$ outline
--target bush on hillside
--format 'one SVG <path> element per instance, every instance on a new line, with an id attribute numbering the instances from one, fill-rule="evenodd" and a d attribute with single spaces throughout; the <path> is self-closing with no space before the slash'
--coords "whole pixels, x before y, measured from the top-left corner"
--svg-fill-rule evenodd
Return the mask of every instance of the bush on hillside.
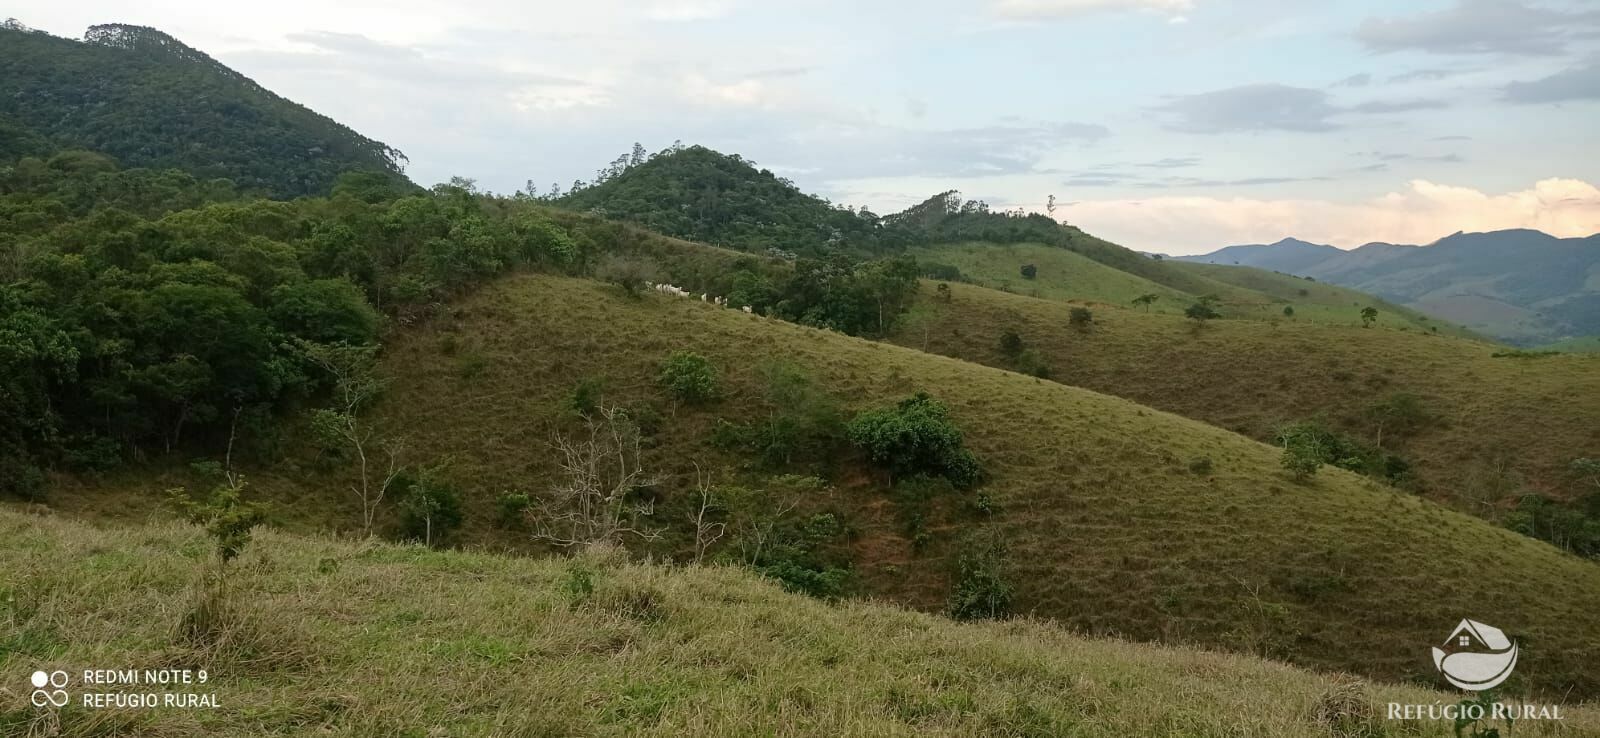
<path id="1" fill-rule="evenodd" d="M 1025 348 L 1025 343 L 1017 331 L 1013 329 L 1007 329 L 1001 335 L 998 342 L 998 348 L 1002 355 L 1014 359 L 1020 355 Z"/>
<path id="2" fill-rule="evenodd" d="M 746 448 L 759 454 L 765 464 L 776 467 L 790 464 L 796 459 L 821 458 L 842 439 L 844 422 L 836 400 L 820 387 L 802 367 L 793 362 L 767 362 L 757 369 L 762 378 L 764 399 L 769 408 L 764 418 L 746 423 L 719 422 L 712 440 L 724 448 Z"/>
<path id="3" fill-rule="evenodd" d="M 1285 439 L 1280 463 L 1293 477 L 1296 481 L 1303 482 L 1314 476 L 1323 464 L 1323 451 L 1317 444 L 1315 438 L 1307 436 L 1292 436 Z"/>
<path id="4" fill-rule="evenodd" d="M 593 414 L 599 409 L 603 395 L 603 381 L 596 377 L 585 377 L 575 386 L 568 403 L 572 410 L 581 416 L 589 416 Z"/>
<path id="5" fill-rule="evenodd" d="M 646 258 L 613 254 L 605 257 L 595 269 L 595 278 L 618 286 L 631 298 L 642 293 L 647 282 L 654 281 L 658 270 L 654 263 Z"/>
<path id="6" fill-rule="evenodd" d="M 1300 469 L 1309 468 L 1313 459 L 1320 463 L 1348 470 L 1398 485 L 1404 485 L 1411 480 L 1410 464 L 1399 456 L 1382 451 L 1349 435 L 1334 430 L 1319 420 L 1308 420 L 1283 426 L 1275 436 L 1276 443 L 1285 448 L 1284 465 L 1292 471 L 1290 466 L 1291 444 L 1294 454 L 1301 456 L 1296 462 Z"/>
<path id="7" fill-rule="evenodd" d="M 848 424 L 847 433 L 852 443 L 866 452 L 871 462 L 889 471 L 891 478 L 921 474 L 943 476 L 960 489 L 970 487 L 981 481 L 981 467 L 972 453 L 963 446 L 963 434 L 949 418 L 948 407 L 925 393 L 919 393 L 890 407 L 863 411 Z"/>
<path id="8" fill-rule="evenodd" d="M 1081 331 L 1089 330 L 1093 322 L 1093 315 L 1091 310 L 1086 307 L 1072 307 L 1069 312 L 1069 325 Z"/>
<path id="9" fill-rule="evenodd" d="M 1220 299 L 1213 295 L 1207 295 L 1199 298 L 1185 309 L 1185 316 L 1199 325 L 1203 325 L 1209 320 L 1222 318 L 1216 307 Z"/>
<path id="10" fill-rule="evenodd" d="M 399 505 L 401 514 L 400 534 L 403 539 L 414 540 L 431 547 L 444 541 L 463 521 L 462 499 L 459 490 L 444 479 L 438 467 L 426 467 L 401 483 L 402 496 Z"/>
<path id="11" fill-rule="evenodd" d="M 674 398 L 686 404 L 700 404 L 714 400 L 720 392 L 717 371 L 708 359 L 694 352 L 680 350 L 674 352 L 663 362 L 658 379 L 659 384 Z"/>
<path id="12" fill-rule="evenodd" d="M 1030 348 L 1022 351 L 1014 360 L 1014 367 L 1018 372 L 1042 379 L 1048 379 L 1053 375 L 1053 370 L 1045 358 L 1035 349 Z"/>
<path id="13" fill-rule="evenodd" d="M 980 534 L 968 537 L 962 544 L 957 563 L 955 580 L 946 610 L 951 617 L 960 620 L 999 619 L 1010 615 L 1015 588 L 1008 580 L 1006 570 L 1006 546 L 997 536 Z"/>
<path id="14" fill-rule="evenodd" d="M 1020 267 L 1020 273 L 1023 278 L 1028 279 L 1035 279 L 1037 275 L 1037 268 L 1035 264 L 1025 264 Z"/>

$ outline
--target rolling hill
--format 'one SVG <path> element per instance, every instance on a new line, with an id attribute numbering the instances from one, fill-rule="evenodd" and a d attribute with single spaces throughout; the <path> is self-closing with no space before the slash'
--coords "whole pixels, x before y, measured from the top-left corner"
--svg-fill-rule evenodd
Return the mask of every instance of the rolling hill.
<path id="1" fill-rule="evenodd" d="M 1123 308 L 1096 309 L 1090 330 L 1069 326 L 1068 304 L 954 284 L 948 304 L 925 286 L 917 323 L 903 327 L 895 342 L 991 366 L 1017 369 L 1017 361 L 1000 350 L 1000 334 L 1012 329 L 1049 369 L 1052 380 L 1119 396 L 1269 442 L 1283 425 L 1316 417 L 1372 443 L 1379 423 L 1370 412 L 1375 405 L 1400 393 L 1415 397 L 1429 421 L 1407 438 L 1390 437 L 1386 448 L 1410 462 L 1413 487 L 1479 515 L 1495 518 L 1530 490 L 1570 499 L 1584 493 L 1567 469 L 1573 459 L 1593 455 L 1600 442 L 1600 363 L 1586 356 L 1520 357 L 1492 344 L 1411 330 L 1374 328 L 1296 319 L 1272 323 L 1242 320 L 1212 321 L 1201 330 L 1180 317 Z"/>
<path id="2" fill-rule="evenodd" d="M 81 43 L 12 25 L 0 28 L 0 156 L 7 160 L 63 149 L 82 149 L 107 154 L 129 167 L 183 170 L 201 179 L 227 178 L 242 190 L 280 198 L 327 193 L 338 175 L 348 171 L 372 171 L 409 186 L 402 173 L 402 153 L 281 97 L 196 50 L 153 28 L 111 24 L 91 27 Z"/>
<path id="3" fill-rule="evenodd" d="M 395 152 L 277 98 L 153 29 L 97 25 L 82 44 L 7 27 L 0 56 L 19 88 L 0 108 L 0 151 L 33 157 L 0 175 L 0 414 L 22 421 L 0 426 L 0 565 L 23 574 L 0 584 L 0 662 L 13 671 L 115 661 L 215 668 L 226 709 L 197 713 L 18 709 L 1 688 L 0 729 L 41 735 L 335 733 L 366 735 L 719 733 L 1316 735 L 1445 734 L 1446 724 L 1375 722 L 1378 700 L 1445 701 L 1429 651 L 1465 616 L 1502 626 L 1523 650 L 1507 694 L 1568 705 L 1600 699 L 1600 567 L 1543 525 L 1595 526 L 1568 466 L 1600 446 L 1600 365 L 1587 358 L 1507 352 L 1386 305 L 1375 329 L 1352 324 L 1360 294 L 1273 273 L 1154 260 L 1036 214 L 996 212 L 949 191 L 892 216 L 836 207 L 743 160 L 696 147 L 628 154 L 564 197 L 494 197 L 460 181 L 419 191 L 400 180 Z M 1314 420 L 1376 445 L 1393 487 L 1330 465 L 1295 476 L 1269 441 L 1284 422 Z M 539 537 L 597 504 L 619 516 L 593 546 Z M 973 280 L 1040 296 L 919 281 L 913 258 L 961 266 Z M 1173 313 L 1211 293 L 1234 318 L 1198 325 Z M 264 503 L 268 527 L 230 563 L 254 511 L 240 500 Z M 1023 258 L 1040 270 L 1028 284 L 1008 284 Z M 182 514 L 206 524 L 208 534 L 163 521 Z M 1144 293 L 1162 297 L 1147 313 L 1125 305 Z M 1523 514 L 1527 536 L 1499 522 Z M 1336 671 L 1391 683 L 1365 687 Z M 1577 731 L 1598 718 L 1578 707 Z"/>
<path id="4" fill-rule="evenodd" d="M 926 610 L 944 607 L 964 531 L 989 531 L 1006 542 L 1019 611 L 1059 621 L 1085 633 L 1204 645 L 1391 680 L 1431 680 L 1433 671 L 1422 648 L 1467 612 L 1487 622 L 1506 623 L 1540 650 L 1528 654 L 1519 689 L 1591 696 L 1600 685 L 1585 667 L 1598 655 L 1590 635 L 1600 623 L 1600 567 L 1528 538 L 1335 469 L 1304 485 L 1291 482 L 1279 467 L 1278 450 L 1215 427 L 1077 388 L 664 295 L 631 300 L 615 287 L 565 277 L 519 276 L 494 283 L 455 305 L 447 315 L 395 337 L 383 360 L 391 391 L 376 411 L 379 425 L 404 432 L 410 463 L 441 463 L 464 497 L 460 543 L 536 550 L 527 535 L 496 526 L 496 500 L 507 491 L 541 492 L 557 472 L 547 438 L 572 423 L 573 388 L 594 381 L 612 401 L 656 419 L 645 458 L 663 479 L 655 518 L 675 532 L 642 550 L 681 558 L 692 544 L 683 528 L 697 471 L 710 471 L 720 482 L 758 489 L 778 484 L 765 468 L 717 441 L 722 422 L 740 422 L 764 404 L 763 367 L 781 361 L 802 367 L 818 387 L 854 411 L 926 391 L 946 403 L 988 472 L 982 513 L 967 492 L 909 501 L 850 454 L 828 453 L 808 468 L 831 484 L 796 501 L 801 510 L 835 516 L 847 532 L 840 545 L 861 592 Z M 347 492 L 348 467 L 330 470 L 305 453 L 247 472 L 254 486 L 285 511 L 280 523 L 305 530 L 358 519 Z M 655 383 L 664 357 L 682 349 L 706 356 L 722 378 L 721 401 L 702 407 L 664 402 Z M 149 478 L 60 491 L 53 504 L 66 512 L 125 514 L 130 496 L 171 484 Z"/>
<path id="5" fill-rule="evenodd" d="M 329 733 L 354 736 L 605 735 L 1201 735 L 1354 736 L 1398 729 L 1415 736 L 1451 736 L 1448 721 L 1386 721 L 1385 704 L 1454 704 L 1457 696 L 1318 674 L 1252 658 L 1083 638 L 1042 622 L 960 624 L 875 603 L 830 604 L 787 593 L 736 568 L 631 565 L 598 557 L 536 560 L 261 532 L 232 568 L 227 596 L 209 601 L 197 583 L 208 541 L 198 529 L 172 524 L 107 529 L 0 509 L 0 566 L 26 575 L 9 583 L 0 665 L 10 673 L 98 664 L 160 664 L 209 670 L 207 685 L 170 689 L 216 694 L 220 709 L 62 709 L 55 715 L 0 701 L 0 733 L 21 736 L 189 736 Z M 1518 736 L 1571 735 L 1600 729 L 1600 714 L 1568 705 L 1562 723 L 1518 723 Z M 204 636 L 176 637 L 173 626 L 207 600 L 217 617 Z"/>
<path id="6" fill-rule="evenodd" d="M 1360 325 L 1360 310 L 1369 306 L 1379 310 L 1379 320 L 1375 325 L 1387 328 L 1404 328 L 1477 339 L 1482 337 L 1455 324 L 1353 289 L 1251 267 L 1175 262 L 1177 268 L 1197 272 L 1211 279 L 1250 291 L 1251 296 L 1264 296 L 1266 301 L 1247 302 L 1249 297 L 1242 298 L 1238 307 L 1230 316 L 1309 321 L 1343 325 Z M 1284 314 L 1284 307 L 1292 308 L 1292 314 Z"/>
<path id="7" fill-rule="evenodd" d="M 1229 247 L 1210 254 L 1177 258 L 1185 261 L 1250 266 L 1309 277 L 1362 290 L 1501 339 L 1527 345 L 1600 334 L 1600 235 L 1583 238 L 1556 238 L 1537 231 L 1521 229 L 1481 233 L 1457 233 L 1423 247 L 1376 243 L 1348 251 L 1288 239 L 1269 245 Z"/>
<path id="8" fill-rule="evenodd" d="M 943 263 L 958 268 L 964 281 L 1007 292 L 1038 298 L 1126 308 L 1143 295 L 1156 295 L 1156 301 L 1141 311 L 1179 316 L 1202 295 L 1217 296 L 1219 312 L 1227 318 L 1268 321 L 1297 320 L 1345 325 L 1360 324 L 1360 310 L 1368 305 L 1378 308 L 1383 317 L 1381 325 L 1472 337 L 1468 330 L 1351 289 L 1251 268 L 1180 262 L 1152 263 L 1160 282 L 1115 268 L 1069 247 L 1065 248 L 1033 243 L 1007 244 L 973 242 L 918 248 L 912 252 L 929 268 Z M 1032 278 L 1021 275 L 1020 267 L 1033 264 L 1036 272 Z M 1167 284 L 1182 284 L 1182 290 Z"/>

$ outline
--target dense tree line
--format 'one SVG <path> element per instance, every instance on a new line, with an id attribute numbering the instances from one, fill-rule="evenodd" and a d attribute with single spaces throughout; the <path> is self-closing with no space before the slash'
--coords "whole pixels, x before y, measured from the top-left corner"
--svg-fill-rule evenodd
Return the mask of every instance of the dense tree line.
<path id="1" fill-rule="evenodd" d="M 82 43 L 11 25 L 0 26 L 0 161 L 66 147 L 106 152 L 128 167 L 178 168 L 200 179 L 227 178 L 242 190 L 280 197 L 327 193 L 339 174 L 352 170 L 374 171 L 404 183 L 402 153 L 277 95 L 203 54 L 152 28 L 122 25 L 92 26 Z"/>
<path id="2" fill-rule="evenodd" d="M 509 269 L 527 267 L 588 275 L 605 256 L 652 254 L 655 278 L 734 296 L 772 316 L 857 334 L 886 333 L 914 295 L 917 267 L 909 258 L 856 261 L 844 256 L 794 262 L 745 256 L 719 264 L 725 253 L 687 246 L 595 218 L 562 213 L 528 199 L 488 196 L 463 179 L 422 192 L 380 173 L 348 172 L 334 183 L 330 196 L 281 201 L 244 197 L 228 179 L 203 180 L 178 170 L 122 169 L 109 156 L 68 150 L 45 158 L 24 157 L 0 169 L 0 417 L 0 486 L 29 496 L 43 489 L 43 469 L 104 469 L 140 455 L 192 448 L 217 449 L 244 427 L 250 437 L 267 437 L 278 412 L 317 396 L 334 382 L 316 346 L 375 346 L 387 325 L 412 323 L 450 295 Z"/>
<path id="3" fill-rule="evenodd" d="M 418 194 L 381 174 L 348 174 L 338 179 L 331 196 L 287 202 L 241 198 L 227 180 L 202 181 L 180 171 L 121 170 L 106 156 L 72 151 L 0 168 L 0 417 L 0 485 L 28 495 L 42 489 L 41 467 L 97 470 L 146 452 L 224 441 L 239 424 L 268 424 L 275 410 L 316 393 L 327 380 L 305 353 L 307 344 L 375 344 L 387 317 L 406 322 L 452 292 L 517 265 L 562 267 L 577 260 L 575 242 L 534 207 L 482 196 L 463 181 Z"/>

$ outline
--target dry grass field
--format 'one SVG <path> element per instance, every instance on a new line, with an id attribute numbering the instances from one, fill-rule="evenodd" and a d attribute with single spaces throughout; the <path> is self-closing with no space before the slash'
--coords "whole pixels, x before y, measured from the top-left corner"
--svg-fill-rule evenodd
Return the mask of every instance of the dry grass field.
<path id="1" fill-rule="evenodd" d="M 868 602 L 827 603 L 792 594 L 737 568 L 627 565 L 613 556 L 531 559 L 259 532 L 245 554 L 228 566 L 225 596 L 199 583 L 217 564 L 202 530 L 175 524 L 102 528 L 0 509 L 0 566 L 8 573 L 0 614 L 0 671 L 17 676 L 35 669 L 158 668 L 207 669 L 208 684 L 171 690 L 215 694 L 217 709 L 35 709 L 25 704 L 25 690 L 0 689 L 0 735 L 26 737 L 339 735 L 384 738 L 449 736 L 662 735 L 1062 736 L 1450 736 L 1448 721 L 1387 720 L 1387 703 L 1454 704 L 1451 694 L 1314 673 L 1251 657 L 1084 638 L 1036 619 L 969 625 Z M 1518 723 L 1515 736 L 1579 736 L 1600 732 L 1600 712 L 1567 705 L 1561 723 Z M 204 631 L 177 627 L 204 601 L 211 616 Z"/>
<path id="2" fill-rule="evenodd" d="M 1566 498 L 1579 492 L 1568 470 L 1574 458 L 1600 455 L 1600 360 L 1584 355 L 1517 356 L 1499 345 L 1414 331 L 1295 321 L 1210 320 L 1202 329 L 1180 317 L 1112 307 L 1097 308 L 1089 331 L 1069 326 L 1070 305 L 966 285 L 953 285 L 950 303 L 938 300 L 931 285 L 924 285 L 919 323 L 900 331 L 896 343 L 1001 368 L 1012 364 L 999 347 L 1000 334 L 1012 329 L 1048 364 L 1054 381 L 1112 394 L 1266 441 L 1285 423 L 1319 417 L 1370 442 L 1378 429 L 1366 410 L 1399 392 L 1415 395 L 1431 419 L 1408 437 L 1390 434 L 1383 446 L 1412 463 L 1420 492 L 1492 519 L 1528 490 Z"/>

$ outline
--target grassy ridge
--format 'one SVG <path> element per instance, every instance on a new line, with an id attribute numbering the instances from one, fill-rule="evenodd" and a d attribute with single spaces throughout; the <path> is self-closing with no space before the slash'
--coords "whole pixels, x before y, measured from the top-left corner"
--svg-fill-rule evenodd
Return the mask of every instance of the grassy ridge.
<path id="1" fill-rule="evenodd" d="M 1195 272 L 1209 278 L 1255 292 L 1266 297 L 1267 301 L 1254 306 L 1258 317 L 1275 318 L 1281 315 L 1283 305 L 1294 307 L 1294 320 L 1322 322 L 1346 325 L 1360 325 L 1360 309 L 1370 305 L 1381 311 L 1377 325 L 1384 327 L 1402 327 L 1431 332 L 1436 328 L 1439 333 L 1470 338 L 1480 338 L 1464 328 L 1444 320 L 1431 318 L 1413 309 L 1398 305 L 1354 289 L 1302 279 L 1290 275 L 1249 267 L 1182 262 L 1171 262 L 1174 267 Z"/>
<path id="2" fill-rule="evenodd" d="M 232 568 L 228 596 L 216 601 L 214 628 L 203 638 L 178 638 L 176 626 L 192 608 L 210 543 L 198 529 L 170 524 L 108 530 L 0 509 L 0 566 L 25 575 L 8 582 L 0 638 L 0 669 L 12 675 L 35 669 L 154 666 L 208 669 L 217 710 L 36 710 L 8 694 L 0 702 L 0 734 L 23 736 L 154 736 L 335 734 L 353 736 L 717 735 L 959 735 L 1208 736 L 1449 735 L 1448 723 L 1381 721 L 1386 702 L 1453 704 L 1455 696 L 1413 688 L 1365 684 L 1244 657 L 1085 639 L 1036 621 L 971 626 L 875 604 L 831 605 L 789 594 L 738 569 L 625 565 L 602 557 L 533 560 L 373 543 L 357 544 L 264 531 Z M 1600 730 L 1600 714 L 1569 706 L 1568 730 Z M 1518 726 L 1518 736 L 1560 735 L 1530 723 Z"/>
<path id="3" fill-rule="evenodd" d="M 1053 380 L 1123 397 L 1266 441 L 1284 423 L 1321 416 L 1337 426 L 1371 440 L 1375 428 L 1363 412 L 1372 404 L 1397 392 L 1414 393 L 1434 420 L 1412 437 L 1385 442 L 1411 462 L 1426 493 L 1459 501 L 1465 508 L 1490 516 L 1526 488 L 1563 497 L 1575 493 L 1567 468 L 1571 460 L 1600 450 L 1600 363 L 1584 356 L 1551 356 L 1532 359 L 1493 356 L 1503 349 L 1486 343 L 1420 333 L 1298 321 L 1212 321 L 1201 331 L 1182 318 L 1127 309 L 1101 309 L 1090 332 L 1068 327 L 1069 305 L 956 284 L 950 304 L 940 303 L 929 286 L 923 292 L 924 322 L 895 339 L 906 345 L 991 366 L 1010 366 L 997 344 L 1001 332 L 1012 328 L 1051 366 Z"/>
<path id="4" fill-rule="evenodd" d="M 949 592 L 952 540 L 961 529 L 987 525 L 1010 541 L 1021 610 L 1060 620 L 1087 632 L 1202 644 L 1390 679 L 1434 679 L 1425 648 L 1465 615 L 1500 626 L 1532 644 L 1516 677 L 1516 688 L 1591 697 L 1600 693 L 1600 679 L 1587 668 L 1600 654 L 1600 568 L 1543 544 L 1337 471 L 1326 471 L 1307 487 L 1290 482 L 1279 468 L 1276 450 L 1213 427 L 1079 389 L 661 295 L 630 301 L 613 288 L 587 281 L 527 276 L 500 281 L 456 306 L 454 315 L 403 334 L 387 353 L 394 390 L 378 412 L 388 427 L 407 429 L 412 460 L 453 459 L 449 474 L 468 492 L 466 542 L 530 548 L 526 540 L 494 529 L 494 498 L 505 489 L 541 490 L 554 471 L 548 433 L 568 416 L 567 399 L 580 379 L 600 379 L 615 402 L 660 401 L 653 382 L 661 359 L 676 348 L 702 352 L 724 373 L 725 400 L 704 410 L 667 406 L 648 461 L 667 478 L 658 518 L 666 525 L 682 519 L 696 462 L 725 479 L 746 476 L 748 460 L 713 449 L 709 436 L 718 418 L 744 419 L 758 406 L 756 364 L 767 359 L 793 359 L 852 408 L 881 404 L 924 388 L 947 402 L 992 476 L 986 488 L 1002 512 L 976 520 L 954 499 L 928 522 L 936 540 L 920 553 L 907 540 L 890 496 L 853 459 L 840 458 L 829 471 L 837 487 L 809 503 L 838 513 L 854 532 L 850 545 L 861 590 L 920 608 L 940 608 Z M 356 519 L 340 479 L 291 462 L 251 477 L 304 525 Z M 105 505 L 108 495 L 85 491 L 59 500 L 68 509 Z M 683 555 L 681 535 L 655 553 Z M 1202 475 L 1189 467 L 1208 458 L 1213 470 Z M 123 510 L 130 504 L 122 488 L 114 499 Z"/>
<path id="5" fill-rule="evenodd" d="M 1123 305 L 1144 294 L 1158 294 L 1160 298 L 1151 309 L 1155 311 L 1181 314 L 1182 310 L 1193 298 L 1188 294 L 1103 264 L 1071 250 L 1040 244 L 1000 244 L 973 242 L 943 245 L 915 252 L 921 261 L 954 265 L 959 268 L 964 276 L 983 286 L 1045 299 L 1096 302 Z M 1034 279 L 1027 279 L 1021 276 L 1019 267 L 1024 264 L 1033 264 L 1039 269 Z"/>

